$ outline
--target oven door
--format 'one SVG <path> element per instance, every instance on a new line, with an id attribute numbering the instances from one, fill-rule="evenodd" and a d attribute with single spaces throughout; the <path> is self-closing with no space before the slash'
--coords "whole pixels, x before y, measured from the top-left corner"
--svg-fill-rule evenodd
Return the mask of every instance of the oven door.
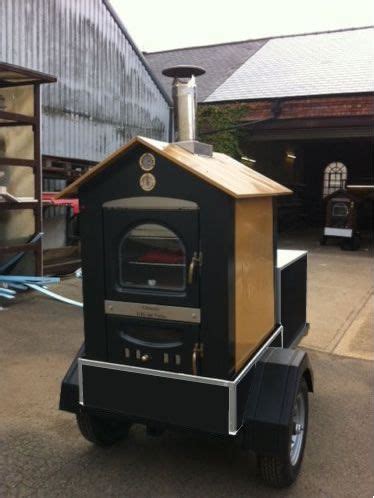
<path id="1" fill-rule="evenodd" d="M 108 361 L 112 363 L 133 365 L 140 367 L 194 374 L 198 373 L 201 360 L 200 356 L 196 356 L 199 339 L 199 326 L 194 324 L 168 321 L 161 322 L 157 320 L 145 319 L 134 319 L 108 315 L 106 321 L 108 352 Z"/>
<path id="2" fill-rule="evenodd" d="M 154 198 L 123 198 L 103 205 L 104 246 L 105 256 L 106 302 L 124 302 L 129 303 L 124 309 L 124 315 L 130 316 L 147 317 L 147 308 L 150 318 L 168 319 L 168 310 L 172 313 L 170 320 L 174 320 L 176 310 L 170 307 L 199 309 L 200 248 L 199 243 L 199 209 L 196 203 L 176 199 Z M 157 316 L 157 310 L 150 306 L 136 307 L 141 304 L 158 305 L 162 311 Z"/>

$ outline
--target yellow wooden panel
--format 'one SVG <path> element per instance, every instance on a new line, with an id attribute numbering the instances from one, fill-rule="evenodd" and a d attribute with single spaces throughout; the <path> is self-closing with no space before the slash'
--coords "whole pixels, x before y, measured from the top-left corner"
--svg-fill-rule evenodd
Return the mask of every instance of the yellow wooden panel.
<path id="1" fill-rule="evenodd" d="M 258 197 L 284 195 L 292 193 L 289 189 L 283 186 L 226 155 L 214 152 L 212 157 L 204 156 L 191 153 L 176 144 L 171 144 L 141 137 L 136 137 L 127 144 L 119 149 L 83 175 L 61 192 L 57 198 L 76 194 L 79 187 L 111 165 L 118 158 L 136 144 L 142 144 L 169 160 L 176 165 L 184 169 L 208 183 L 223 191 L 234 198 Z M 157 166 L 154 172 L 157 177 Z"/>
<path id="2" fill-rule="evenodd" d="M 272 329 L 275 321 L 274 310 L 274 272 L 273 245 L 273 220 L 272 201 L 271 197 L 237 200 L 235 207 L 235 367 L 237 372 L 245 362 L 263 341 Z"/>

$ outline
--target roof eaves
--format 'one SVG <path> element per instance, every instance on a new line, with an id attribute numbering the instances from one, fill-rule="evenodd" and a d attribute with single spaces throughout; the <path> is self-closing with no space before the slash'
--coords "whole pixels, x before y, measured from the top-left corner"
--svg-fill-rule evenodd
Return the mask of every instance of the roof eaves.
<path id="1" fill-rule="evenodd" d="M 286 100 L 296 100 L 308 98 L 325 98 L 342 97 L 346 97 L 372 95 L 374 96 L 374 91 L 359 91 L 357 92 L 326 93 L 325 93 L 298 95 L 268 96 L 254 97 L 249 98 L 239 99 L 232 99 L 212 101 L 207 101 L 207 100 L 211 94 L 207 96 L 205 100 L 199 103 L 199 105 L 205 104 L 206 105 L 212 104 L 213 105 L 220 105 L 241 103 L 252 102 L 267 101 Z"/>

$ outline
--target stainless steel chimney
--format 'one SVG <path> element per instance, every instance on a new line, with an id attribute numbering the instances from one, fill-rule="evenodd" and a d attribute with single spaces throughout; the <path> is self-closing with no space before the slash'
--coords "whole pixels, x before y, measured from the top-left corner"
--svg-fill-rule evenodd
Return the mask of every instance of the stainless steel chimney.
<path id="1" fill-rule="evenodd" d="M 193 153 L 212 156 L 212 146 L 196 141 L 196 125 L 197 103 L 196 77 L 205 73 L 204 69 L 200 67 L 187 65 L 179 65 L 173 67 L 167 68 L 162 71 L 164 75 L 173 78 L 172 89 L 172 93 L 174 105 L 174 119 L 175 133 L 177 141 L 175 143 Z"/>

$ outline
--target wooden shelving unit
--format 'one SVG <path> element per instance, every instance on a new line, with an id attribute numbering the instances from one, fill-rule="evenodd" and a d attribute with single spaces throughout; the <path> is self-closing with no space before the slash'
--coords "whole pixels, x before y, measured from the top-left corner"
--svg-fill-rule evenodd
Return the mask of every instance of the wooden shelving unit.
<path id="1" fill-rule="evenodd" d="M 0 135 L 2 129 L 21 126 L 31 126 L 33 133 L 33 159 L 24 159 L 16 157 L 5 157 L 0 154 L 0 166 L 13 167 L 29 167 L 33 169 L 35 201 L 12 202 L 8 200 L 0 202 L 0 210 L 16 210 L 33 209 L 35 224 L 35 233 L 30 240 L 34 239 L 36 234 L 42 233 L 42 180 L 40 138 L 41 114 L 40 85 L 46 83 L 51 83 L 56 81 L 55 77 L 42 73 L 24 68 L 0 62 Z M 12 87 L 32 87 L 33 97 L 33 115 L 27 115 L 9 111 L 4 106 L 5 98 L 1 99 L 3 91 Z M 0 241 L 0 257 L 4 254 L 13 254 L 31 251 L 35 254 L 35 275 L 42 275 L 43 271 L 42 250 L 42 237 L 38 237 L 36 242 L 9 245 L 4 241 Z M 3 184 L 4 179 L 0 177 L 0 184 Z"/>

